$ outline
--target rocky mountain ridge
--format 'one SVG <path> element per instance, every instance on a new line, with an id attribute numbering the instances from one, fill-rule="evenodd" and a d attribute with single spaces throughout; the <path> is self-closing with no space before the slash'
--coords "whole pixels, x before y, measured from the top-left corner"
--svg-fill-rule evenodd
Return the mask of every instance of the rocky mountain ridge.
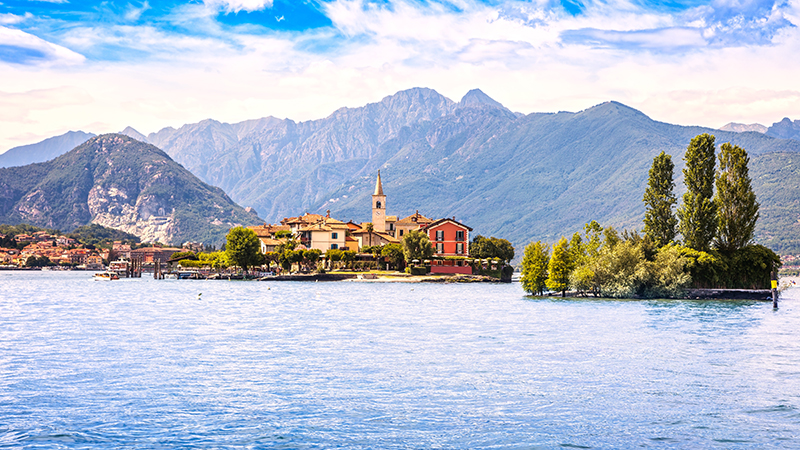
<path id="1" fill-rule="evenodd" d="M 145 242 L 160 242 L 176 244 L 189 240 L 218 244 L 224 241 L 224 237 L 230 227 L 238 225 L 252 225 L 262 222 L 255 214 L 246 211 L 231 201 L 223 191 L 203 183 L 157 148 L 118 134 L 95 137 L 56 159 L 47 162 L 0 170 L 0 223 L 25 223 L 57 229 L 70 230 L 82 225 L 93 223 L 121 230 L 138 236 Z"/>
<path id="2" fill-rule="evenodd" d="M 436 217 L 457 215 L 480 233 L 501 235 L 520 247 L 532 239 L 556 240 L 559 235 L 578 230 L 588 220 L 624 227 L 640 227 L 644 209 L 641 197 L 652 158 L 662 150 L 674 155 L 678 194 L 682 193 L 681 159 L 690 139 L 700 133 L 716 134 L 718 144 L 729 142 L 746 147 L 753 160 L 754 185 L 759 196 L 776 186 L 767 174 L 785 173 L 769 165 L 792 159 L 800 149 L 800 141 L 771 138 L 768 133 L 792 129 L 796 124 L 787 119 L 762 133 L 679 126 L 654 121 L 641 112 L 617 102 L 606 102 L 579 112 L 515 114 L 477 89 L 469 92 L 457 103 L 427 88 L 405 90 L 363 107 L 339 109 L 324 119 L 302 122 L 270 117 L 232 124 L 209 120 L 144 135 L 129 127 L 123 133 L 155 144 L 204 181 L 222 188 L 241 204 L 254 207 L 270 223 L 305 211 L 323 213 L 329 209 L 336 218 L 369 221 L 369 196 L 377 169 L 383 170 L 390 214 L 407 215 L 417 210 Z M 800 220 L 800 193 L 792 191 L 779 211 L 764 203 L 758 234 L 761 243 L 780 246 L 798 226 L 777 217 L 784 214 Z M 759 159 L 768 154 L 787 155 L 762 164 Z"/>

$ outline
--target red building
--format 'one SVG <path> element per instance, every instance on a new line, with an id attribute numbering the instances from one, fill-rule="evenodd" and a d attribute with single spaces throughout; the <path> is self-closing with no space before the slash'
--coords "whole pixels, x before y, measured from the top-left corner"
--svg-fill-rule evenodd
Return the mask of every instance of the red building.
<path id="1" fill-rule="evenodd" d="M 473 230 L 465 225 L 460 223 L 453 219 L 446 218 L 437 220 L 422 228 L 427 234 L 434 248 L 434 256 L 441 257 L 454 256 L 469 257 L 469 232 Z M 472 267 L 463 260 L 434 260 L 431 266 L 431 273 L 472 274 Z"/>

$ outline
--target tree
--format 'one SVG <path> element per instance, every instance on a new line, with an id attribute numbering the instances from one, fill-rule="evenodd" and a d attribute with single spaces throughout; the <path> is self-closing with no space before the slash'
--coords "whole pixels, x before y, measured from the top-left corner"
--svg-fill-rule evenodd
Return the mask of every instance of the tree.
<path id="1" fill-rule="evenodd" d="M 753 238 L 755 225 L 759 217 L 759 206 L 752 188 L 748 170 L 749 156 L 745 150 L 728 142 L 721 146 L 719 157 L 720 168 L 716 178 L 716 191 L 715 202 L 718 213 L 716 247 L 722 251 L 729 252 L 740 249 L 750 244 Z"/>
<path id="2" fill-rule="evenodd" d="M 374 232 L 374 225 L 371 223 L 367 223 L 365 226 L 365 230 L 367 231 L 368 235 L 368 239 L 369 243 L 368 246 L 373 246 L 372 239 L 373 241 L 372 236 Z"/>
<path id="3" fill-rule="evenodd" d="M 715 137 L 708 134 L 701 134 L 692 139 L 684 157 L 687 166 L 683 169 L 684 179 L 688 191 L 683 195 L 683 204 L 678 211 L 679 223 L 679 228 L 686 246 L 701 251 L 708 250 L 718 228 L 716 204 L 713 200 L 715 161 Z"/>
<path id="4" fill-rule="evenodd" d="M 561 291 L 562 297 L 565 296 L 565 292 L 569 287 L 569 276 L 572 269 L 571 253 L 569 243 L 563 236 L 553 248 L 552 255 L 548 264 L 548 277 L 546 281 L 546 286 L 553 291 Z"/>
<path id="5" fill-rule="evenodd" d="M 322 254 L 321 250 L 317 249 L 309 249 L 304 251 L 303 255 L 304 259 L 308 266 L 311 266 L 312 268 L 316 268 L 317 264 Z"/>
<path id="6" fill-rule="evenodd" d="M 403 263 L 405 259 L 402 245 L 394 243 L 390 243 L 383 246 L 381 252 L 381 256 L 387 258 L 391 261 L 391 265 L 395 267 L 396 270 L 402 270 Z"/>
<path id="7" fill-rule="evenodd" d="M 337 264 L 334 264 L 342 259 L 343 255 L 343 251 L 338 249 L 330 249 L 326 251 L 326 258 L 330 263 L 330 269 L 333 270 Z"/>
<path id="8" fill-rule="evenodd" d="M 523 289 L 532 294 L 537 294 L 542 295 L 546 286 L 547 274 L 547 270 L 550 258 L 550 250 L 548 245 L 544 244 L 540 241 L 536 241 L 528 244 L 525 248 L 522 264 L 522 274 L 521 281 Z"/>
<path id="9" fill-rule="evenodd" d="M 287 255 L 289 260 L 291 264 L 297 264 L 298 271 L 302 271 L 302 264 L 304 260 L 305 254 L 305 250 L 293 250 Z"/>
<path id="10" fill-rule="evenodd" d="M 662 152 L 654 158 L 653 164 L 649 171 L 648 185 L 645 191 L 643 200 L 646 205 L 644 221 L 644 233 L 651 238 L 659 248 L 675 240 L 678 222 L 672 209 L 677 200 L 673 192 L 675 186 L 673 178 L 674 165 L 671 160 L 671 156 Z"/>
<path id="11" fill-rule="evenodd" d="M 261 245 L 257 236 L 253 230 L 239 226 L 230 230 L 226 238 L 226 252 L 231 262 L 240 267 L 246 272 L 250 266 L 257 265 L 260 261 L 260 249 Z"/>
<path id="12" fill-rule="evenodd" d="M 433 255 L 433 247 L 427 235 L 423 231 L 417 230 L 412 230 L 404 235 L 402 242 L 403 246 L 403 251 L 406 261 L 410 262 L 414 260 L 421 260 L 429 258 Z"/>
<path id="13" fill-rule="evenodd" d="M 499 259 L 509 263 L 514 256 L 515 252 L 512 244 L 507 240 L 493 237 L 487 238 L 481 235 L 477 235 L 469 245 L 469 255 L 475 258 L 485 259 L 489 258 L 494 259 Z"/>
<path id="14" fill-rule="evenodd" d="M 346 250 L 342 252 L 342 261 L 345 263 L 346 267 L 351 268 L 352 270 L 353 262 L 355 261 L 357 254 L 355 251 L 350 250 Z"/>

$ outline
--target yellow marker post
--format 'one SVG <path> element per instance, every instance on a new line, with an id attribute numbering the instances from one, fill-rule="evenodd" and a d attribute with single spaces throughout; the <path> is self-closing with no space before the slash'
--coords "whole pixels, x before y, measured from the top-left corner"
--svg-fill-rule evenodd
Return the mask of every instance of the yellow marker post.
<path id="1" fill-rule="evenodd" d="M 777 288 L 778 284 L 776 272 L 772 270 L 771 275 L 771 287 L 773 302 L 773 308 L 776 309 L 778 308 L 777 292 Z"/>

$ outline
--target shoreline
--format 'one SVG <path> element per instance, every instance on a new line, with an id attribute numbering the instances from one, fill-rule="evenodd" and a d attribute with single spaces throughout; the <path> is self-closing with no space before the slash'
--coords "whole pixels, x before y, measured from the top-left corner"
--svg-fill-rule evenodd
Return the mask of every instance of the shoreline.
<path id="1" fill-rule="evenodd" d="M 424 282 L 431 283 L 503 283 L 500 279 L 482 275 L 411 275 L 403 273 L 389 274 L 361 273 L 335 273 L 315 274 L 303 274 L 281 275 L 259 278 L 258 281 L 339 281 L 365 283 L 386 282 L 395 283 L 399 282 L 412 283 L 420 283 Z"/>

